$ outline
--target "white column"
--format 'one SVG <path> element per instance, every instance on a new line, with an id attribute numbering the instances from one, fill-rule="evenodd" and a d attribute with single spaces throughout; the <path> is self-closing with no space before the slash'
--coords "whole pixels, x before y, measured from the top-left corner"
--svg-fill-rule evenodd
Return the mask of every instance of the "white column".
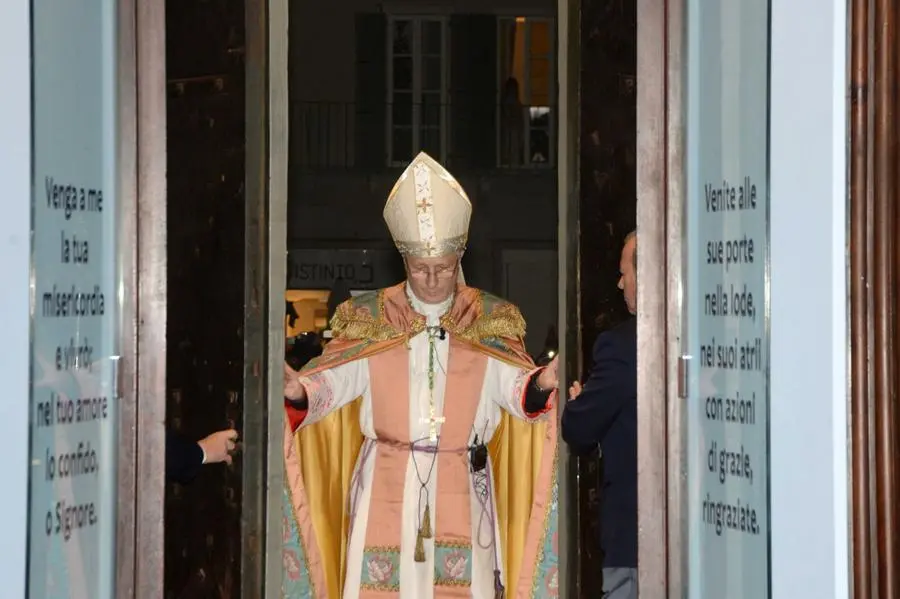
<path id="1" fill-rule="evenodd" d="M 6 540 L 0 544 L 0 579 L 3 583 L 3 596 L 25 597 L 29 439 L 29 339 L 30 325 L 29 302 L 31 179 L 31 127 L 30 2 L 26 0 L 3 0 L 0 4 L 0 78 L 6 90 L 0 109 L 0 180 L 2 184 L 0 231 L 0 280 L 4 288 L 0 296 L 0 312 L 3 316 L 3 347 L 0 368 L 3 396 L 0 400 L 0 437 L 3 449 L 3 489 L 0 495 L 0 527 Z"/>
<path id="2" fill-rule="evenodd" d="M 774 599 L 848 598 L 849 594 L 847 319 L 846 181 L 847 7 L 844 0 L 772 0 L 771 69 L 771 188 L 771 467 L 772 595 Z"/>

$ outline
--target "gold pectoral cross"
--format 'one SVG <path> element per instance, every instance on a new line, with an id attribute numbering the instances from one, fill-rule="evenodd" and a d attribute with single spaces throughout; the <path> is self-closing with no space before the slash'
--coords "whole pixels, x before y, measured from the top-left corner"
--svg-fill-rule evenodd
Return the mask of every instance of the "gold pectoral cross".
<path id="1" fill-rule="evenodd" d="M 438 438 L 437 429 L 437 424 L 443 424 L 446 419 L 442 416 L 436 416 L 433 403 L 430 407 L 430 417 L 420 419 L 420 422 L 429 424 L 429 440 L 433 443 L 437 442 Z"/>

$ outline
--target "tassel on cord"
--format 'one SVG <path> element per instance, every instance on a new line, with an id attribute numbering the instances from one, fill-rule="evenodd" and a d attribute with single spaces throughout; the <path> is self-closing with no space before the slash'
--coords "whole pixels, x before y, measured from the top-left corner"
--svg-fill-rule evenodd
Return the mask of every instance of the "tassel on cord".
<path id="1" fill-rule="evenodd" d="M 500 571 L 495 569 L 494 574 L 494 599 L 505 599 L 505 589 L 502 583 L 501 578 Z"/>
<path id="2" fill-rule="evenodd" d="M 415 549 L 414 556 L 414 561 L 418 563 L 424 563 L 425 561 L 424 542 L 422 533 L 421 528 L 417 536 Z"/>
<path id="3" fill-rule="evenodd" d="M 430 510 L 430 505 L 426 505 L 421 530 L 421 534 L 422 538 L 426 539 L 430 539 L 433 537 L 433 533 L 431 525 Z"/>

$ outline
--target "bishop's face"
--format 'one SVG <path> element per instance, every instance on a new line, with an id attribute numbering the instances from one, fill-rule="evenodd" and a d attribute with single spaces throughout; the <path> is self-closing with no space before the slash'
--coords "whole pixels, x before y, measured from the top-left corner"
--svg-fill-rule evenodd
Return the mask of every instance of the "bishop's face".
<path id="1" fill-rule="evenodd" d="M 437 304 L 449 298 L 456 287 L 459 269 L 460 257 L 455 254 L 445 256 L 428 258 L 408 257 L 405 260 L 409 286 L 417 298 L 428 304 Z"/>

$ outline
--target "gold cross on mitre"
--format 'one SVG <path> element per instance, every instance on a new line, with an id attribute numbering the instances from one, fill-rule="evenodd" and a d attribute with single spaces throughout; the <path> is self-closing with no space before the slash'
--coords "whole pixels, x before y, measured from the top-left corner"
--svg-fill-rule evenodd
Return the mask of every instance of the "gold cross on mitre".
<path id="1" fill-rule="evenodd" d="M 463 189 L 443 166 L 423 152 L 416 156 L 398 179 L 387 199 L 383 213 L 392 238 L 400 251 L 404 256 L 435 257 L 460 252 L 465 249 L 472 209 L 471 202 Z"/>
<path id="2" fill-rule="evenodd" d="M 421 418 L 419 422 L 429 424 L 429 438 L 430 442 L 434 443 L 438 441 L 437 424 L 443 424 L 445 421 L 445 417 L 441 416 L 440 417 L 436 416 L 433 403 L 430 407 L 430 414 L 428 418 Z"/>

